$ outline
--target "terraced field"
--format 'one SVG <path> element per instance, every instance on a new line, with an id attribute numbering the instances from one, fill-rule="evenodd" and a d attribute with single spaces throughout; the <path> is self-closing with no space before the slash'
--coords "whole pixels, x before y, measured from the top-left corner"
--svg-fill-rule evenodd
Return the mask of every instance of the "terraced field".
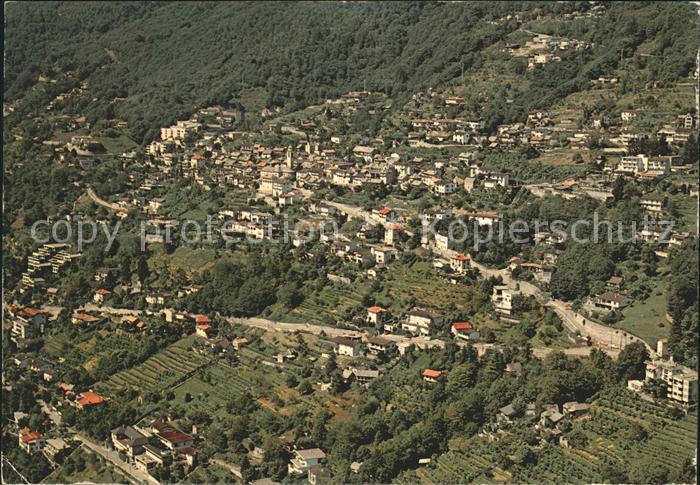
<path id="1" fill-rule="evenodd" d="M 98 385 L 98 389 L 108 393 L 124 389 L 136 389 L 142 392 L 156 390 L 161 390 L 170 387 L 192 372 L 209 363 L 212 359 L 196 353 L 191 350 L 193 337 L 187 337 L 175 343 L 148 359 L 143 363 L 129 370 L 120 372 L 112 376 L 105 382 Z"/>
<path id="2" fill-rule="evenodd" d="M 589 416 L 578 421 L 589 440 L 584 447 L 566 449 L 552 444 L 530 448 L 537 458 L 526 466 L 513 465 L 506 470 L 498 468 L 504 456 L 510 456 L 523 444 L 515 435 L 507 434 L 497 442 L 491 442 L 481 437 L 470 438 L 460 445 L 458 450 L 451 450 L 438 457 L 431 465 L 401 474 L 399 482 L 412 483 L 486 483 L 503 482 L 542 483 L 596 483 L 604 479 L 600 466 L 604 460 L 619 464 L 620 469 L 624 470 L 631 464 L 647 458 L 666 467 L 669 471 L 680 470 L 688 459 L 692 459 L 696 448 L 697 413 L 693 413 L 679 419 L 674 419 L 669 407 L 662 403 L 649 403 L 625 391 L 603 396 L 594 402 Z M 648 438 L 633 438 L 624 432 L 641 427 L 646 430 Z"/>
<path id="3" fill-rule="evenodd" d="M 471 452 L 450 451 L 440 456 L 434 466 L 416 470 L 417 477 L 424 483 L 434 484 L 449 483 L 469 483 L 473 482 L 484 483 L 495 483 L 501 481 L 507 481 L 511 478 L 510 474 L 493 465 L 492 461 L 496 458 L 492 456 L 486 446 L 479 446 L 479 440 L 473 440 L 469 443 L 474 445 Z"/>
<path id="4" fill-rule="evenodd" d="M 346 310 L 361 304 L 363 295 L 364 285 L 354 285 L 344 286 L 341 284 L 329 284 L 318 294 L 306 299 L 299 307 L 292 312 L 292 317 L 306 322 L 318 324 L 326 324 L 333 323 L 337 320 L 342 320 Z"/>
<path id="5" fill-rule="evenodd" d="M 419 302 L 432 305 L 438 308 L 443 308 L 453 303 L 458 309 L 464 307 L 466 301 L 470 299 L 470 289 L 461 285 L 453 285 L 436 275 L 431 263 L 423 262 L 416 262 L 411 264 L 395 263 L 388 268 L 384 285 L 388 290 L 385 297 L 388 301 L 404 301 L 411 296 Z"/>
<path id="6" fill-rule="evenodd" d="M 651 403 L 637 399 L 633 396 L 620 395 L 614 397 L 601 399 L 596 402 L 596 406 L 602 410 L 601 416 L 596 416 L 595 421 L 604 421 L 603 416 L 616 416 L 608 419 L 623 419 L 628 422 L 635 422 L 647 429 L 648 439 L 639 441 L 631 446 L 626 446 L 610 436 L 598 435 L 595 441 L 596 445 L 592 451 L 600 457 L 604 455 L 627 460 L 638 460 L 644 457 L 649 457 L 655 462 L 665 465 L 669 470 L 680 469 L 686 459 L 693 458 L 697 443 L 697 413 L 690 414 L 680 419 L 671 418 L 666 407 L 661 404 Z"/>

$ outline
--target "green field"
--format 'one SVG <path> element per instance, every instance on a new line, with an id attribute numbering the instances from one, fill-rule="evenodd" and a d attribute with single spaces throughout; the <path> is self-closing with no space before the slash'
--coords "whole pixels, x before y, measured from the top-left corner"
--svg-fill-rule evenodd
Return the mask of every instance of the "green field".
<path id="1" fill-rule="evenodd" d="M 638 336 L 654 347 L 658 339 L 667 337 L 670 331 L 670 324 L 666 319 L 666 311 L 667 299 L 666 295 L 668 284 L 666 280 L 662 280 L 654 289 L 651 295 L 645 300 L 635 303 L 623 311 L 623 319 L 616 326 Z"/>

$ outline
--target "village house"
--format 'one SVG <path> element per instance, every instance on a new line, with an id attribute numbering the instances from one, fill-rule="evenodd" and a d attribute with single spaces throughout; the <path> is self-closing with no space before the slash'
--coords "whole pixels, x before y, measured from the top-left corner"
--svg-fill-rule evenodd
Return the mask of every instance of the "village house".
<path id="1" fill-rule="evenodd" d="M 461 214 L 469 219 L 469 220 L 474 221 L 480 226 L 492 226 L 496 224 L 500 221 L 500 215 L 496 212 L 489 211 L 473 212 L 466 211 L 461 213 Z"/>
<path id="2" fill-rule="evenodd" d="M 390 262 L 396 258 L 396 249 L 389 247 L 375 247 L 371 247 L 371 252 L 374 257 L 377 264 L 386 264 Z"/>
<path id="3" fill-rule="evenodd" d="M 451 327 L 451 332 L 455 338 L 469 341 L 473 341 L 479 339 L 479 332 L 475 330 L 470 322 L 454 322 Z"/>
<path id="4" fill-rule="evenodd" d="M 452 249 L 453 243 L 449 235 L 444 235 L 437 233 L 434 235 L 435 241 L 435 247 L 439 250 L 447 250 Z"/>
<path id="5" fill-rule="evenodd" d="M 248 345 L 249 341 L 247 338 L 243 337 L 239 337 L 231 340 L 231 344 L 236 351 L 241 350 L 244 346 Z"/>
<path id="6" fill-rule="evenodd" d="M 628 306 L 632 303 L 632 299 L 623 293 L 615 292 L 606 292 L 599 295 L 595 300 L 595 306 L 611 310 L 620 310 Z"/>
<path id="7" fill-rule="evenodd" d="M 624 284 L 624 277 L 618 276 L 612 276 L 606 281 L 606 285 L 609 289 L 610 288 L 613 290 L 619 290 L 621 289 L 623 284 Z"/>
<path id="8" fill-rule="evenodd" d="M 95 293 L 93 299 L 94 302 L 98 304 L 102 304 L 110 297 L 112 292 L 106 289 L 98 289 Z"/>
<path id="9" fill-rule="evenodd" d="M 391 340 L 387 338 L 380 336 L 376 336 L 374 337 L 370 337 L 367 341 L 367 347 L 370 354 L 374 355 L 378 355 L 387 353 L 391 351 L 396 348 L 396 344 Z"/>
<path id="10" fill-rule="evenodd" d="M 55 461 L 58 454 L 70 449 L 70 447 L 63 438 L 47 438 L 44 444 L 43 451 L 50 460 Z"/>
<path id="11" fill-rule="evenodd" d="M 376 306 L 369 307 L 367 311 L 366 322 L 374 326 L 382 325 L 388 317 L 388 311 L 380 306 Z"/>
<path id="12" fill-rule="evenodd" d="M 354 381 L 361 385 L 365 385 L 382 375 L 381 371 L 377 370 L 367 369 L 360 369 L 352 367 L 343 370 L 342 377 L 347 381 L 354 379 Z"/>
<path id="13" fill-rule="evenodd" d="M 360 355 L 361 349 L 361 344 L 356 340 L 351 339 L 346 337 L 338 337 L 333 339 L 334 349 L 334 353 L 338 355 L 344 356 L 355 357 Z"/>
<path id="14" fill-rule="evenodd" d="M 153 420 L 147 428 L 141 429 L 136 426 L 137 430 L 148 436 L 154 436 L 159 440 L 161 444 L 169 450 L 175 450 L 192 447 L 194 443 L 194 437 L 181 431 L 167 422 L 160 420 Z"/>
<path id="15" fill-rule="evenodd" d="M 148 438 L 133 427 L 129 426 L 121 426 L 111 430 L 111 438 L 112 444 L 117 451 L 125 454 L 130 460 L 134 459 L 136 455 L 141 453 L 143 449 L 143 445 L 148 442 Z"/>
<path id="16" fill-rule="evenodd" d="M 497 312 L 507 315 L 511 315 L 512 311 L 513 297 L 520 294 L 518 290 L 512 290 L 508 285 L 494 285 L 492 293 L 491 300 Z"/>
<path id="17" fill-rule="evenodd" d="M 578 417 L 588 413 L 591 405 L 584 403 L 580 403 L 576 401 L 567 402 L 562 405 L 562 411 L 564 416 L 573 417 Z"/>
<path id="18" fill-rule="evenodd" d="M 78 395 L 75 401 L 75 405 L 79 408 L 83 410 L 101 405 L 105 403 L 107 399 L 94 392 L 90 391 L 86 391 L 79 394 Z"/>
<path id="19" fill-rule="evenodd" d="M 146 443 L 143 447 L 144 452 L 136 456 L 134 463 L 137 468 L 147 472 L 151 469 L 157 466 L 162 466 L 165 462 L 165 456 L 168 455 L 152 445 Z"/>
<path id="20" fill-rule="evenodd" d="M 430 369 L 425 369 L 422 374 L 423 379 L 425 382 L 436 383 L 444 378 L 444 372 L 442 371 Z"/>
<path id="21" fill-rule="evenodd" d="M 74 325 L 83 326 L 88 326 L 96 323 L 102 320 L 101 318 L 77 311 L 71 316 L 71 321 Z"/>
<path id="22" fill-rule="evenodd" d="M 544 53 L 540 54 L 537 54 L 533 56 L 528 58 L 528 69 L 533 69 L 538 66 L 546 64 L 552 62 L 557 62 L 561 61 L 561 57 L 552 55 L 551 53 Z"/>
<path id="23" fill-rule="evenodd" d="M 327 467 L 320 465 L 314 465 L 308 468 L 307 479 L 310 485 L 329 485 L 333 483 L 332 478 L 331 472 Z"/>
<path id="24" fill-rule="evenodd" d="M 441 179 L 436 181 L 432 188 L 433 192 L 439 195 L 446 195 L 451 194 L 455 192 L 457 188 L 456 184 L 447 180 Z"/>
<path id="25" fill-rule="evenodd" d="M 515 409 L 512 404 L 508 404 L 498 410 L 496 417 L 496 422 L 500 425 L 506 425 L 512 423 L 513 419 L 515 418 L 517 414 Z"/>
<path id="26" fill-rule="evenodd" d="M 43 311 L 28 307 L 25 307 L 12 313 L 14 313 L 12 321 L 11 340 L 19 345 L 20 342 L 30 340 L 38 337 L 43 333 L 47 320 L 48 312 Z"/>
<path id="27" fill-rule="evenodd" d="M 200 337 L 205 338 L 209 338 L 212 336 L 213 332 L 211 325 L 205 324 L 197 324 L 195 327 L 195 334 Z"/>
<path id="28" fill-rule="evenodd" d="M 441 324 L 443 321 L 443 316 L 439 313 L 416 308 L 408 312 L 406 321 L 401 324 L 402 329 L 416 335 L 429 335 L 432 326 Z"/>
<path id="29" fill-rule="evenodd" d="M 460 253 L 450 257 L 450 266 L 452 270 L 457 273 L 464 273 L 470 268 L 471 260 L 470 256 Z"/>
<path id="30" fill-rule="evenodd" d="M 664 211 L 666 204 L 666 198 L 661 194 L 653 193 L 643 195 L 640 201 L 642 208 L 648 212 L 653 213 L 661 213 Z"/>
<path id="31" fill-rule="evenodd" d="M 446 106 L 461 106 L 465 104 L 465 102 L 463 98 L 455 96 L 449 96 L 451 97 L 446 97 L 444 101 Z"/>
<path id="32" fill-rule="evenodd" d="M 104 283 L 108 282 L 112 272 L 111 268 L 103 267 L 101 267 L 96 270 L 94 277 L 95 282 Z"/>
<path id="33" fill-rule="evenodd" d="M 35 431 L 31 431 L 27 428 L 23 428 L 23 429 L 19 431 L 18 439 L 18 443 L 21 448 L 28 453 L 32 454 L 41 450 L 45 442 L 44 436 L 40 433 Z"/>
<path id="34" fill-rule="evenodd" d="M 308 472 L 309 468 L 320 464 L 324 460 L 326 456 L 324 452 L 316 447 L 312 449 L 294 450 L 294 456 L 288 465 L 288 473 L 293 474 L 302 474 Z"/>
<path id="35" fill-rule="evenodd" d="M 161 306 L 165 305 L 166 301 L 166 295 L 164 294 L 150 294 L 145 297 L 146 304 L 155 306 L 159 305 Z"/>
<path id="36" fill-rule="evenodd" d="M 564 419 L 564 415 L 560 413 L 557 404 L 553 404 L 551 405 L 545 405 L 545 410 L 540 414 L 539 427 L 543 430 L 551 430 L 555 429 L 560 422 Z"/>
<path id="37" fill-rule="evenodd" d="M 622 121 L 625 122 L 629 122 L 636 118 L 640 113 L 641 115 L 641 110 L 635 109 L 631 109 L 633 110 L 622 110 L 620 116 Z"/>
<path id="38" fill-rule="evenodd" d="M 353 148 L 353 154 L 357 157 L 367 162 L 371 162 L 372 158 L 376 151 L 374 148 L 365 146 L 358 145 Z"/>
<path id="39" fill-rule="evenodd" d="M 382 208 L 372 209 L 372 216 L 382 222 L 386 222 L 394 220 L 396 218 L 396 214 L 394 210 L 390 208 L 386 207 L 380 207 Z"/>

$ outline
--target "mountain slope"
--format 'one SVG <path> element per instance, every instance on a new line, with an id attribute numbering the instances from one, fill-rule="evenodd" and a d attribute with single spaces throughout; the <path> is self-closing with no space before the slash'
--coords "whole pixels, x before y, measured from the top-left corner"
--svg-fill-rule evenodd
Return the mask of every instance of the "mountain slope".
<path id="1" fill-rule="evenodd" d="M 473 71 L 491 59 L 486 50 L 520 28 L 515 13 L 523 21 L 591 8 L 588 2 L 554 3 L 418 3 L 406 4 L 233 2 L 229 3 L 145 3 L 83 4 L 61 3 L 10 4 L 7 8 L 6 33 L 6 100 L 22 96 L 40 73 L 69 72 L 79 79 L 88 79 L 92 98 L 79 107 L 95 119 L 117 117 L 129 120 L 132 136 L 139 142 L 155 137 L 155 128 L 191 112 L 196 105 L 229 101 L 248 88 L 262 88 L 266 95 L 265 104 L 277 103 L 293 109 L 351 89 L 379 90 L 395 96 L 445 84 L 458 77 L 462 68 Z M 525 109 L 544 105 L 581 88 L 590 78 L 617 68 L 622 48 L 630 57 L 643 42 L 655 48 L 670 67 L 658 74 L 669 79 L 687 75 L 692 66 L 697 27 L 687 16 L 694 13 L 691 4 L 611 4 L 604 16 L 590 20 L 553 24 L 552 28 L 596 43 L 595 48 L 565 56 L 564 62 L 550 70 L 520 102 Z M 116 108 L 109 106 L 116 95 L 128 98 Z M 504 69 L 515 71 L 517 63 L 504 63 Z"/>

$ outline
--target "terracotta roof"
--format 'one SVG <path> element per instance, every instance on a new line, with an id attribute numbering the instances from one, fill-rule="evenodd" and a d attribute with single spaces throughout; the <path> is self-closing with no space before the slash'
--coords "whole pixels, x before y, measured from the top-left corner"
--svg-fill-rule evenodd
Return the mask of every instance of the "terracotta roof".
<path id="1" fill-rule="evenodd" d="M 210 323 L 211 321 L 207 316 L 199 315 L 198 314 L 195 318 L 195 322 L 199 324 L 201 324 Z"/>
<path id="2" fill-rule="evenodd" d="M 373 306 L 368 308 L 368 312 L 376 314 L 381 313 L 386 311 L 385 309 L 379 306 Z"/>
<path id="3" fill-rule="evenodd" d="M 209 326 L 211 325 L 197 325 L 196 328 L 201 330 L 205 330 L 205 331 L 212 327 Z"/>
<path id="4" fill-rule="evenodd" d="M 99 405 L 105 402 L 105 398 L 91 391 L 87 391 L 80 394 L 80 398 L 77 402 L 79 405 L 84 407 L 87 406 Z"/>
<path id="5" fill-rule="evenodd" d="M 456 255 L 451 258 L 454 259 L 461 261 L 469 261 L 471 258 L 467 255 L 465 255 L 461 253 L 460 253 Z"/>
<path id="6" fill-rule="evenodd" d="M 464 331 L 473 330 L 473 325 L 469 322 L 456 322 L 452 324 L 452 328 L 457 331 Z"/>
<path id="7" fill-rule="evenodd" d="M 43 435 L 37 432 L 29 432 L 20 436 L 20 441 L 23 443 L 30 443 L 36 440 L 43 438 Z"/>
<path id="8" fill-rule="evenodd" d="M 441 371 L 429 369 L 425 369 L 422 375 L 425 377 L 436 378 L 440 378 L 443 374 L 443 372 Z"/>
<path id="9" fill-rule="evenodd" d="M 159 437 L 171 443 L 179 443 L 194 439 L 189 435 L 176 430 L 172 431 L 165 431 L 158 434 Z"/>
<path id="10" fill-rule="evenodd" d="M 95 322 L 99 320 L 100 319 L 91 315 L 80 313 L 74 313 L 72 317 L 89 323 Z"/>
<path id="11" fill-rule="evenodd" d="M 45 312 L 28 307 L 25 307 L 19 311 L 19 314 L 25 317 L 33 317 L 37 315 L 47 313 Z"/>
<path id="12" fill-rule="evenodd" d="M 103 295 L 108 295 L 112 292 L 106 289 L 98 289 L 96 292 L 96 294 Z"/>

